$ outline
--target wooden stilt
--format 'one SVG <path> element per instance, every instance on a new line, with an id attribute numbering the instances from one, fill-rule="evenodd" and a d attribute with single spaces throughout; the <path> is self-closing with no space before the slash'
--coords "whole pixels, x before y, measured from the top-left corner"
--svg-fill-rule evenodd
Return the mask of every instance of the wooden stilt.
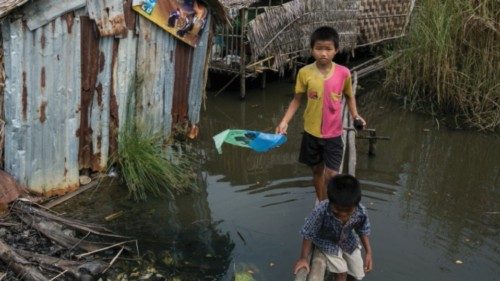
<path id="1" fill-rule="evenodd" d="M 266 87 L 266 75 L 267 75 L 265 71 L 261 73 L 261 89 L 265 89 Z"/>
<path id="2" fill-rule="evenodd" d="M 245 43 L 246 33 L 246 28 L 248 16 L 248 10 L 244 8 L 240 10 L 241 23 L 240 44 L 240 99 L 244 99 L 246 95 L 246 50 L 245 46 L 246 42 Z"/>

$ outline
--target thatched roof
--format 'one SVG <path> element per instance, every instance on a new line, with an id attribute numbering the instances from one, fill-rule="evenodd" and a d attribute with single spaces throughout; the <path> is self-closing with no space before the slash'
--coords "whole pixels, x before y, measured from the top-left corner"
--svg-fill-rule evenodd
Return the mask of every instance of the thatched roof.
<path id="1" fill-rule="evenodd" d="M 282 5 L 266 8 L 266 12 L 258 15 L 249 23 L 248 36 L 252 50 L 252 54 L 256 57 L 266 57 L 275 56 L 274 67 L 281 68 L 289 58 L 297 55 L 306 56 L 309 54 L 309 35 L 318 27 L 326 25 L 336 28 L 340 35 L 340 49 L 350 49 L 355 48 L 358 34 L 357 15 L 358 17 L 358 5 L 359 1 L 353 0 L 295 0 Z"/>
<path id="2" fill-rule="evenodd" d="M 309 37 L 312 31 L 320 26 L 327 25 L 336 28 L 340 35 L 340 49 L 347 50 L 360 46 L 372 44 L 385 40 L 399 37 L 404 35 L 412 11 L 416 0 L 293 0 L 282 5 L 265 8 L 265 12 L 258 15 L 249 23 L 248 36 L 254 57 L 254 62 L 258 58 L 275 56 L 274 68 L 281 68 L 292 56 L 309 56 Z"/>
<path id="3" fill-rule="evenodd" d="M 220 3 L 227 9 L 237 9 L 246 8 L 257 2 L 259 2 L 259 0 L 219 0 Z"/>
<path id="4" fill-rule="evenodd" d="M 408 23 L 414 6 L 415 0 L 408 0 L 404 1 L 400 0 L 360 0 L 358 24 L 360 33 L 358 39 L 358 46 L 372 44 L 386 40 L 396 38 L 404 35 Z"/>
<path id="5" fill-rule="evenodd" d="M 4 17 L 6 15 L 12 10 L 26 3 L 29 0 L 1 0 L 0 3 L 0 18 Z"/>

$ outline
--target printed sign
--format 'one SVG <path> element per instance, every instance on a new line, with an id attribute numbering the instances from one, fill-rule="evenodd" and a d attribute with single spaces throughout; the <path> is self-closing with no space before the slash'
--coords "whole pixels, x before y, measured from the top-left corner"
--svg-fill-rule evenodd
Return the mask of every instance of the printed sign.
<path id="1" fill-rule="evenodd" d="M 204 3 L 198 0 L 134 0 L 133 3 L 132 9 L 153 22 L 182 41 L 196 48 L 200 37 L 205 28 L 208 12 L 208 10 Z"/>

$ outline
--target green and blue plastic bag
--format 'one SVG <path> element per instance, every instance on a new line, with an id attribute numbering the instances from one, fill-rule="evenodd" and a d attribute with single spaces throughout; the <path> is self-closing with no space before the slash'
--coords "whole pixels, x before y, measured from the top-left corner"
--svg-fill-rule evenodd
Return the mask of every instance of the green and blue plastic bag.
<path id="1" fill-rule="evenodd" d="M 230 129 L 228 129 L 212 137 L 213 139 L 217 150 L 220 155 L 222 152 L 222 146 L 224 142 L 237 146 L 249 148 L 257 152 L 266 152 L 283 144 L 287 141 L 286 136 L 281 134 L 275 134 L 265 133 L 257 131 Z"/>

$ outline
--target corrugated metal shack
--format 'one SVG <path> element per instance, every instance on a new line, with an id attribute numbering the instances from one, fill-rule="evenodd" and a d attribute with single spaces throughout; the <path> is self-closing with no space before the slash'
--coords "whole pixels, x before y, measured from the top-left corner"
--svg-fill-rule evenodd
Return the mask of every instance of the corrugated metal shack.
<path id="1" fill-rule="evenodd" d="M 152 131 L 168 136 L 175 123 L 193 127 L 198 123 L 206 79 L 209 32 L 203 32 L 196 48 L 181 42 L 151 22 L 131 10 L 132 0 L 45 0 L 31 1 L 20 7 L 25 1 L 10 0 L 0 4 L 0 15 L 4 15 L 1 24 L 0 57 L 3 61 L 5 80 L 0 74 L 0 118 L 5 121 L 1 139 L 4 143 L 2 162 L 4 169 L 32 191 L 46 195 L 61 194 L 78 188 L 80 171 L 103 171 L 106 167 L 109 156 L 116 148 L 118 131 L 124 122 L 128 102 L 135 104 L 135 114 Z M 208 27 L 214 15 L 220 19 L 225 19 L 224 11 L 218 1 L 207 1 L 211 11 L 218 11 L 208 16 Z"/>

